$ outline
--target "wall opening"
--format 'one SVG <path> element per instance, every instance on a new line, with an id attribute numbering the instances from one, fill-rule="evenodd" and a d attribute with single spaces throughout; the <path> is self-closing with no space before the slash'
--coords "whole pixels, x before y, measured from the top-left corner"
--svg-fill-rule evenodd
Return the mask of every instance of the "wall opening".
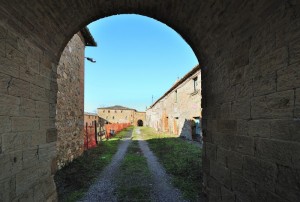
<path id="1" fill-rule="evenodd" d="M 144 124 L 142 120 L 138 120 L 137 122 L 137 126 L 138 126 L 142 127 Z"/>

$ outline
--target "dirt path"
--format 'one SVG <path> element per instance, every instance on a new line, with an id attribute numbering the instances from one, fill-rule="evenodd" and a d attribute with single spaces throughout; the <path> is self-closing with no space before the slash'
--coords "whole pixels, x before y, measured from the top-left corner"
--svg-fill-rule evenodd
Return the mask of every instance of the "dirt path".
<path id="1" fill-rule="evenodd" d="M 91 201 L 115 202 L 118 201 L 116 194 L 116 185 L 115 178 L 117 175 L 125 155 L 127 151 L 128 147 L 132 140 L 131 139 L 132 131 L 130 131 L 128 137 L 124 138 L 121 144 L 120 144 L 117 152 L 114 156 L 111 163 L 102 171 L 96 183 L 91 186 L 85 196 L 80 201 L 90 202 Z M 140 149 L 142 150 L 144 156 L 146 157 L 148 166 L 153 178 L 151 182 L 153 184 L 151 192 L 151 201 L 156 202 L 185 202 L 179 190 L 175 188 L 171 185 L 170 179 L 165 170 L 158 161 L 153 153 L 148 146 L 147 142 L 143 140 L 139 139 L 138 141 Z M 136 129 L 136 134 L 140 134 L 139 128 Z"/>
<path id="2" fill-rule="evenodd" d="M 123 139 L 121 144 L 120 144 L 117 152 L 114 156 L 111 163 L 102 171 L 96 183 L 91 186 L 88 191 L 84 197 L 81 201 L 101 201 L 110 202 L 117 201 L 117 198 L 115 194 L 115 187 L 116 187 L 114 179 L 118 172 L 123 159 L 126 153 L 128 147 L 131 141 L 132 131 L 129 131 L 127 137 Z"/>
<path id="3" fill-rule="evenodd" d="M 145 141 L 140 139 L 139 141 L 139 145 L 144 155 L 147 159 L 148 166 L 152 174 L 154 183 L 153 185 L 153 189 L 151 197 L 151 200 L 157 202 L 170 202 L 170 201 L 174 202 L 185 201 L 182 197 L 182 196 L 179 190 L 172 186 L 171 181 L 170 183 L 170 178 L 166 173 L 165 169 L 163 167 L 158 161 L 156 157 L 153 153 L 148 146 L 148 143 Z M 138 127 L 137 129 L 135 129 L 136 134 L 140 134 L 140 131 Z"/>

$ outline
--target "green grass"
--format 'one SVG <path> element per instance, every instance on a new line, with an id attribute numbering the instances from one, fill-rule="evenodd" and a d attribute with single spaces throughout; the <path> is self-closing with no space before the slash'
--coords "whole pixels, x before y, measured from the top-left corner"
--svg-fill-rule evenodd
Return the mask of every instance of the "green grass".
<path id="1" fill-rule="evenodd" d="M 140 129 L 143 134 L 143 138 L 147 140 L 150 148 L 155 154 L 158 158 L 160 162 L 165 168 L 167 173 L 172 177 L 172 181 L 175 187 L 179 188 L 182 192 L 185 198 L 189 199 L 191 201 L 199 201 L 202 196 L 202 160 L 201 156 L 203 151 L 197 146 L 190 143 L 179 138 L 175 138 L 173 135 L 156 133 L 153 129 L 144 127 Z"/>
<path id="2" fill-rule="evenodd" d="M 119 133 L 114 137 L 108 140 L 101 142 L 97 147 L 84 152 L 82 156 L 79 157 L 57 172 L 54 177 L 56 183 L 58 195 L 58 201 L 64 201 L 71 202 L 76 201 L 83 197 L 85 193 L 89 187 L 95 180 L 103 169 L 106 166 L 110 163 L 113 156 L 116 152 L 121 139 L 124 138 L 133 127 L 130 127 L 125 129 Z"/>
<path id="3" fill-rule="evenodd" d="M 117 177 L 117 191 L 118 201 L 150 201 L 151 179 L 151 175 L 147 165 L 147 162 L 140 149 L 138 145 L 138 141 L 133 141 L 130 145 L 126 154 L 123 162 L 120 169 L 120 172 Z"/>

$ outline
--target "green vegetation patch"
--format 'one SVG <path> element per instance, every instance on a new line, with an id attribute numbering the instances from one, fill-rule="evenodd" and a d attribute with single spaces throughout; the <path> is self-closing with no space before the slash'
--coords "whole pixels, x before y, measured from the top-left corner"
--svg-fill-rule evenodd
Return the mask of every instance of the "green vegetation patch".
<path id="1" fill-rule="evenodd" d="M 187 141 L 177 138 L 172 135 L 166 134 L 160 134 L 156 133 L 153 129 L 149 128 L 142 128 L 141 131 L 144 135 L 148 143 L 150 148 L 155 154 L 158 158 L 161 164 L 165 167 L 166 171 L 172 178 L 173 183 L 175 187 L 179 188 L 182 192 L 185 198 L 194 201 L 199 201 L 203 197 L 202 188 L 202 152 L 201 148 Z"/>
<path id="2" fill-rule="evenodd" d="M 126 201 L 130 202 L 135 201 L 150 201 L 150 194 L 152 183 L 151 175 L 147 165 L 146 159 L 143 155 L 138 145 L 138 141 L 133 141 L 130 145 L 126 154 L 118 175 L 116 178 L 117 184 L 117 191 L 118 201 Z"/>
<path id="3" fill-rule="evenodd" d="M 120 140 L 121 139 L 126 136 L 130 136 L 128 132 L 132 130 L 133 127 L 129 127 L 120 132 L 116 136 L 111 139 L 101 142 L 97 147 L 84 152 L 82 156 L 79 157 L 72 162 L 67 165 L 57 172 L 54 177 L 57 188 L 58 196 L 58 201 L 65 201 L 69 202 L 76 201 L 83 197 L 88 189 L 94 182 L 97 178 L 104 167 L 108 165 L 111 161 L 113 156 L 117 151 Z"/>

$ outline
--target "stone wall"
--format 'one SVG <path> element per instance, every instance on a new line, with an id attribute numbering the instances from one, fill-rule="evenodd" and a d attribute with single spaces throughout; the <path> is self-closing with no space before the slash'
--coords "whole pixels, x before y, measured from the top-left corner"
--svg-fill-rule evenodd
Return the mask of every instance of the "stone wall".
<path id="1" fill-rule="evenodd" d="M 97 110 L 98 116 L 104 120 L 109 123 L 129 123 L 133 124 L 134 118 L 134 110 L 132 109 L 112 109 L 98 108 Z"/>
<path id="2" fill-rule="evenodd" d="M 73 36 L 65 48 L 61 56 L 57 70 L 57 80 L 58 86 L 56 112 L 56 126 L 58 134 L 57 137 L 57 163 L 59 169 L 72 160 L 82 154 L 84 147 L 84 108 L 84 56 L 85 44 L 80 32 Z"/>
<path id="3" fill-rule="evenodd" d="M 57 86 L 56 77 L 56 69 L 60 56 L 68 42 L 76 32 L 94 20 L 116 14 L 133 13 L 148 16 L 167 24 L 181 35 L 193 49 L 202 67 L 202 96 L 204 145 L 203 158 L 204 184 L 210 201 L 299 201 L 299 166 L 300 146 L 299 140 L 300 98 L 299 68 L 300 62 L 300 2 L 293 0 L 261 0 L 219 1 L 213 0 L 201 1 L 197 0 L 187 1 L 178 0 L 150 1 L 127 0 L 113 1 L 96 0 L 84 1 L 40 1 L 34 0 L 21 2 L 17 0 L 0 1 L 0 120 L 0 171 L 0 200 L 9 201 L 27 200 L 32 201 L 44 201 L 54 199 L 56 195 L 52 177 L 51 165 L 55 164 L 56 139 L 55 120 Z"/>
<path id="4" fill-rule="evenodd" d="M 154 103 L 151 107 L 146 110 L 146 125 L 152 127 L 158 131 L 171 133 L 179 135 L 188 139 L 192 140 L 192 129 L 195 125 L 194 123 L 195 117 L 201 118 L 201 77 L 200 68 L 198 65 L 180 80 L 175 83 L 173 87 Z"/>
<path id="5" fill-rule="evenodd" d="M 133 122 L 134 126 L 138 126 L 138 122 L 140 119 L 143 123 L 144 124 L 145 124 L 146 118 L 146 113 L 144 112 L 139 112 L 137 110 L 134 114 L 134 118 Z"/>
<path id="6" fill-rule="evenodd" d="M 20 200 L 29 201 L 43 201 L 47 199 L 51 200 L 56 198 L 55 185 L 53 180 L 56 164 L 56 143 L 57 135 L 55 127 L 56 92 L 57 88 L 56 77 L 56 69 L 57 65 L 54 58 L 43 49 L 27 41 L 25 37 L 21 34 L 4 26 L 1 22 L 0 27 L 0 201 L 16 201 Z"/>
<path id="7" fill-rule="evenodd" d="M 97 111 L 99 117 L 106 122 L 111 123 L 129 123 L 133 125 L 137 126 L 137 122 L 140 118 L 144 123 L 145 119 L 145 112 L 139 112 L 134 109 L 132 109 L 124 107 L 121 106 L 121 108 L 117 108 L 113 107 L 109 108 L 98 108 Z"/>

